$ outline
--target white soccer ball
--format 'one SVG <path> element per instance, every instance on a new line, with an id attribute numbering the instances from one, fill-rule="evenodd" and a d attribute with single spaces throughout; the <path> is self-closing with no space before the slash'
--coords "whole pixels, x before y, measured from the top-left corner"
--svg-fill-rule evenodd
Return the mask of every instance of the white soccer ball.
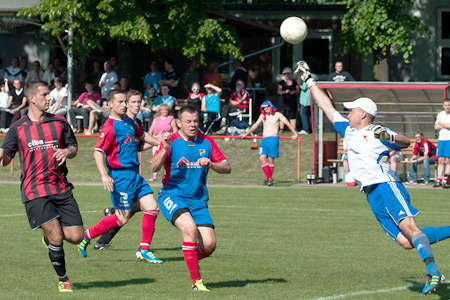
<path id="1" fill-rule="evenodd" d="M 282 23 L 280 27 L 280 34 L 283 39 L 287 42 L 291 44 L 298 44 L 302 42 L 307 36 L 308 31 L 307 26 L 304 21 L 300 18 L 296 17 L 287 17 Z"/>

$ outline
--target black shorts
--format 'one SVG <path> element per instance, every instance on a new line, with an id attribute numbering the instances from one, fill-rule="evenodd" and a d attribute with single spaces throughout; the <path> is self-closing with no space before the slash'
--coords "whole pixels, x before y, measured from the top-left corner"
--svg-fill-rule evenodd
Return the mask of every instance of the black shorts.
<path id="1" fill-rule="evenodd" d="M 289 120 L 294 120 L 296 119 L 297 109 L 292 107 L 286 106 L 280 108 L 281 113 Z"/>
<path id="2" fill-rule="evenodd" d="M 71 190 L 70 190 L 62 194 L 52 195 L 46 197 L 38 198 L 29 201 L 24 204 L 31 228 L 34 230 L 55 219 L 59 219 L 61 226 L 66 227 L 83 226 L 82 218 L 79 209 L 77 202 L 74 198 Z"/>

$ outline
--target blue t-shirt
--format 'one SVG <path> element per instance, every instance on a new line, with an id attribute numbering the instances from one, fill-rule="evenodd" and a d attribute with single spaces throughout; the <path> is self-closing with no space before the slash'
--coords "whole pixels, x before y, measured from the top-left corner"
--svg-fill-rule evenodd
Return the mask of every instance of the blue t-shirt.
<path id="1" fill-rule="evenodd" d="M 162 77 L 162 73 L 161 72 L 157 72 L 154 74 L 151 73 L 153 72 L 148 72 L 150 73 L 147 73 L 144 79 L 144 84 L 152 85 L 156 88 L 154 89 L 157 90 L 159 89 L 159 81 Z M 149 93 L 147 88 L 145 88 L 144 95 L 145 96 L 149 96 Z"/>
<path id="2" fill-rule="evenodd" d="M 214 112 L 220 114 L 220 99 L 215 93 L 210 96 L 208 94 L 204 96 L 205 101 L 206 105 L 206 108 L 208 112 Z"/>
<path id="3" fill-rule="evenodd" d="M 174 104 L 174 98 L 170 95 L 167 97 L 158 96 L 157 98 L 156 98 L 152 107 L 154 108 L 155 107 L 162 104 L 167 104 L 172 108 Z"/>

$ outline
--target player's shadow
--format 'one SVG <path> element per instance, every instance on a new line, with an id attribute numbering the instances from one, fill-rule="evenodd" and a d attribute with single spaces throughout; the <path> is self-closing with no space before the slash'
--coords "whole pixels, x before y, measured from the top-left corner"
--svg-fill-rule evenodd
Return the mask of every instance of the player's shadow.
<path id="1" fill-rule="evenodd" d="M 218 282 L 209 282 L 208 285 L 209 287 L 214 288 L 236 287 L 243 287 L 249 284 L 256 284 L 272 282 L 277 283 L 284 283 L 288 281 L 282 278 L 266 278 L 268 279 L 258 280 L 250 280 L 252 279 L 244 280 L 237 280 Z"/>
<path id="2" fill-rule="evenodd" d="M 96 281 L 84 283 L 73 283 L 74 288 L 79 289 L 101 288 L 109 288 L 123 286 L 139 285 L 152 283 L 156 281 L 154 279 L 142 278 L 138 278 L 136 279 L 131 279 L 115 281 Z"/>
<path id="3" fill-rule="evenodd" d="M 433 293 L 431 294 L 438 295 L 440 300 L 446 300 L 450 299 L 450 286 L 447 281 L 442 282 L 444 283 L 439 284 L 437 288 Z M 411 283 L 413 285 L 408 286 L 407 289 L 417 293 L 421 293 L 424 286 L 424 283 L 420 283 L 412 280 L 405 280 Z"/>

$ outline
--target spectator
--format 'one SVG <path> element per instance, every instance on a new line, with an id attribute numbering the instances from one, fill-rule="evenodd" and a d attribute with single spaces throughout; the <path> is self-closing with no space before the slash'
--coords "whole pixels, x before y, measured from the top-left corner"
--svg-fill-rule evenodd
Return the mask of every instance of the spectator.
<path id="1" fill-rule="evenodd" d="M 424 180 L 423 184 L 428 186 L 430 179 L 430 165 L 438 162 L 438 159 L 436 155 L 436 151 L 437 149 L 435 145 L 423 137 L 422 131 L 418 130 L 415 134 L 415 143 L 413 149 L 413 153 L 411 159 L 407 162 L 411 164 L 411 175 L 409 183 L 413 184 L 417 184 L 417 164 L 424 164 Z"/>
<path id="2" fill-rule="evenodd" d="M 15 79 L 19 79 L 21 83 L 22 82 L 24 81 L 25 77 L 22 70 L 19 66 L 19 59 L 17 56 L 14 56 L 11 62 L 11 66 L 7 67 L 5 70 L 4 74 L 7 79 L 8 77 L 8 81 L 10 85 L 13 84 Z"/>
<path id="3" fill-rule="evenodd" d="M 173 108 L 175 101 L 174 96 L 173 98 L 170 94 L 169 96 L 169 89 L 168 85 L 164 84 L 162 84 L 161 87 L 161 91 L 162 95 L 156 98 L 152 107 L 152 111 L 154 112 L 158 112 L 161 104 L 166 104 L 168 105 L 170 110 Z"/>
<path id="4" fill-rule="evenodd" d="M 88 104 L 92 109 L 89 113 L 89 125 L 88 129 L 85 133 L 85 135 L 91 135 L 98 130 L 97 121 L 97 116 L 101 117 L 103 122 L 109 118 L 110 112 L 110 108 L 107 103 L 107 101 L 101 101 L 99 102 L 103 102 L 102 106 L 97 102 L 90 100 L 88 100 Z"/>
<path id="5" fill-rule="evenodd" d="M 107 99 L 108 94 L 113 87 L 114 83 L 118 82 L 118 76 L 116 72 L 112 69 L 112 64 L 108 61 L 104 63 L 104 68 L 105 72 L 103 73 L 99 82 L 99 86 L 101 89 L 101 95 L 104 101 Z"/>
<path id="6" fill-rule="evenodd" d="M 0 119 L 0 132 L 7 133 L 9 129 L 8 120 L 11 120 L 10 125 L 20 118 L 21 110 L 27 106 L 27 102 L 21 82 L 19 79 L 14 79 L 13 84 L 14 89 L 10 91 L 8 103 L 5 108 L 10 110 L 8 111 L 6 110 L 2 111 Z"/>
<path id="7" fill-rule="evenodd" d="M 229 116 L 234 117 L 246 112 L 249 106 L 249 98 L 250 100 L 249 94 L 245 87 L 244 81 L 238 80 L 236 83 L 236 89 L 231 91 L 228 99 L 229 103 L 223 106 L 222 113 L 222 119 L 221 124 L 222 130 L 217 133 L 223 134 L 226 130 L 225 126 L 228 120 L 227 120 Z"/>
<path id="8" fill-rule="evenodd" d="M 282 72 L 284 79 L 278 83 L 277 94 L 281 96 L 282 104 L 280 107 L 280 111 L 290 122 L 293 128 L 296 128 L 297 106 L 298 106 L 297 101 L 299 93 L 299 87 L 297 82 L 292 79 L 292 69 L 288 67 L 285 67 Z M 280 128 L 283 132 L 284 128 L 284 124 L 282 121 L 280 124 Z"/>
<path id="9" fill-rule="evenodd" d="M 310 91 L 307 87 L 306 83 L 300 80 L 301 81 L 300 96 L 300 100 L 299 102 L 301 107 L 300 109 L 300 113 L 302 125 L 302 128 L 299 134 L 308 134 L 312 132 L 311 115 L 311 99 L 312 101 Z M 311 74 L 312 78 L 316 81 L 316 78 L 315 74 Z"/>
<path id="10" fill-rule="evenodd" d="M 84 85 L 87 79 L 87 75 L 84 69 L 80 66 L 79 61 L 79 60 L 76 56 L 73 60 L 73 90 L 74 98 L 76 98 L 80 96 L 84 91 L 85 93 Z"/>
<path id="11" fill-rule="evenodd" d="M 164 84 L 168 86 L 169 88 L 169 93 L 172 97 L 176 97 L 176 91 L 180 77 L 180 76 L 173 66 L 173 61 L 169 59 L 164 62 L 164 65 L 165 71 L 162 75 L 162 77 L 160 81 L 159 82 L 160 87 Z"/>
<path id="12" fill-rule="evenodd" d="M 83 116 L 83 122 L 84 132 L 88 131 L 89 123 L 89 113 L 92 108 L 88 101 L 91 100 L 99 105 L 101 104 L 102 97 L 97 93 L 94 90 L 93 84 L 91 82 L 87 82 L 85 85 L 86 92 L 82 93 L 78 99 L 73 104 L 74 108 L 70 108 L 69 112 L 72 125 L 74 132 L 82 132 L 83 130 L 79 128 L 77 123 L 76 116 L 79 115 Z"/>
<path id="13" fill-rule="evenodd" d="M 450 173 L 450 99 L 445 99 L 443 102 L 443 106 L 444 110 L 437 114 L 437 118 L 435 124 L 435 130 L 439 130 L 438 144 L 437 146 L 438 168 L 438 176 L 437 180 L 433 186 L 436 187 L 442 186 L 444 188 L 448 188 L 447 181 L 447 176 L 444 175 Z M 445 165 L 445 174 L 444 171 L 444 163 Z"/>
<path id="14" fill-rule="evenodd" d="M 273 178 L 275 158 L 279 158 L 279 141 L 278 132 L 281 123 L 284 123 L 291 131 L 293 133 L 292 138 L 294 141 L 297 137 L 297 133 L 292 125 L 284 115 L 278 112 L 275 106 L 269 101 L 264 101 L 260 108 L 261 114 L 258 119 L 250 128 L 247 132 L 242 135 L 243 139 L 258 128 L 262 123 L 263 127 L 263 139 L 260 146 L 259 157 L 263 171 L 266 176 L 266 180 L 264 181 L 264 185 L 272 186 L 274 182 Z"/>
<path id="15" fill-rule="evenodd" d="M 172 133 L 179 131 L 176 124 L 175 119 L 172 115 L 169 115 L 169 106 L 166 104 L 162 104 L 157 115 L 153 120 L 152 124 L 148 132 L 154 136 L 162 135 L 167 132 Z M 152 176 L 148 181 L 153 181 L 157 180 L 157 172 L 154 172 Z M 159 146 L 153 146 L 153 153 L 155 153 Z"/>
<path id="16" fill-rule="evenodd" d="M 195 59 L 191 61 L 189 65 L 188 70 L 185 71 L 182 76 L 182 83 L 184 95 L 190 94 L 190 91 L 193 84 L 196 83 L 198 84 L 199 80 L 199 75 L 197 71 L 199 64 Z"/>
<path id="17" fill-rule="evenodd" d="M 0 58 L 0 78 L 4 79 L 2 78 L 4 78 L 4 73 L 5 71 L 3 67 L 3 60 L 4 59 Z"/>
<path id="18" fill-rule="evenodd" d="M 68 109 L 67 96 L 67 91 L 66 87 L 63 87 L 63 81 L 62 79 L 58 77 L 59 78 L 55 78 L 54 82 L 55 84 L 55 88 L 50 92 L 50 96 L 51 100 L 52 100 L 51 105 L 48 111 L 49 113 L 58 115 L 62 116 L 66 116 L 67 114 Z"/>
<path id="19" fill-rule="evenodd" d="M 40 62 L 38 61 L 34 61 L 32 67 L 32 69 L 28 74 L 25 80 L 26 84 L 27 83 L 31 81 L 41 81 L 43 77 L 43 73 L 41 69 L 40 68 Z"/>
<path id="20" fill-rule="evenodd" d="M 246 85 L 248 80 L 248 71 L 242 66 L 242 62 L 239 60 L 234 60 L 232 64 L 233 71 L 230 75 L 231 80 L 230 81 L 230 89 L 231 91 L 236 89 L 236 84 L 238 80 L 244 81 L 244 85 Z"/>
<path id="21" fill-rule="evenodd" d="M 28 75 L 29 70 L 28 69 L 28 58 L 24 56 L 20 60 L 20 67 L 24 78 L 25 80 Z M 21 81 L 24 82 L 24 80 Z"/>
<path id="22" fill-rule="evenodd" d="M 53 62 L 55 70 L 55 77 L 60 77 L 65 82 L 67 82 L 67 72 L 66 68 L 63 67 L 59 58 L 54 58 Z"/>
<path id="23" fill-rule="evenodd" d="M 1 83 L 0 88 L 0 119 L 1 117 L 1 112 L 4 110 L 8 103 L 9 99 L 9 87 L 6 76 Z M 1 124 L 1 120 L 0 122 Z"/>
<path id="24" fill-rule="evenodd" d="M 158 71 L 158 65 L 156 61 L 152 60 L 150 65 L 151 71 L 145 75 L 144 82 L 143 80 L 144 84 L 143 85 L 145 89 L 144 93 L 144 97 L 149 96 L 149 89 L 152 85 L 157 93 L 159 89 L 159 82 L 162 77 L 162 73 Z"/>
<path id="25" fill-rule="evenodd" d="M 354 79 L 350 73 L 346 71 L 343 71 L 343 64 L 341 61 L 337 61 L 335 64 L 335 71 L 329 74 L 327 80 L 330 81 L 339 82 L 350 81 L 354 81 Z"/>
<path id="26" fill-rule="evenodd" d="M 128 86 L 128 78 L 124 76 L 122 76 L 119 81 L 120 87 L 121 90 L 127 93 L 130 90 Z"/>
<path id="27" fill-rule="evenodd" d="M 211 126 L 220 120 L 220 96 L 223 89 L 213 84 L 209 83 L 204 86 L 207 92 L 207 94 L 203 97 L 201 111 L 204 112 L 203 121 L 205 134 L 209 133 L 210 126 Z"/>
<path id="28" fill-rule="evenodd" d="M 93 86 L 98 86 L 98 84 L 100 80 L 103 73 L 103 71 L 101 68 L 100 64 L 96 59 L 93 63 L 93 69 L 89 74 L 89 80 L 95 85 Z"/>
<path id="29" fill-rule="evenodd" d="M 53 86 L 54 84 L 54 79 L 56 78 L 55 73 L 55 71 L 54 64 L 50 62 L 51 63 L 48 63 L 47 69 L 44 73 L 42 79 L 43 81 L 48 83 L 49 86 Z"/>
<path id="30" fill-rule="evenodd" d="M 149 85 L 147 92 L 148 92 L 148 95 L 144 97 L 144 99 L 141 104 L 141 108 L 136 118 L 140 120 L 143 125 L 145 124 L 145 119 L 150 118 L 152 115 L 152 107 L 156 98 L 156 90 L 154 86 L 155 85 Z"/>
<path id="31" fill-rule="evenodd" d="M 200 87 L 199 83 L 195 82 L 192 84 L 191 91 L 192 91 L 188 96 L 187 101 L 187 105 L 193 106 L 197 111 L 199 115 L 200 121 L 202 120 L 201 111 L 202 102 L 205 95 L 202 93 L 200 93 Z"/>
<path id="32" fill-rule="evenodd" d="M 220 88 L 222 88 L 223 80 L 222 75 L 218 72 L 216 71 L 217 63 L 218 62 L 212 62 L 208 64 L 208 72 L 203 75 L 202 79 L 202 83 L 204 86 L 208 84 L 211 84 Z"/>
<path id="33" fill-rule="evenodd" d="M 111 56 L 109 61 L 110 61 L 112 69 L 113 70 L 114 70 L 119 77 L 124 73 L 122 69 L 120 68 L 117 57 L 113 55 L 114 56 Z"/>

